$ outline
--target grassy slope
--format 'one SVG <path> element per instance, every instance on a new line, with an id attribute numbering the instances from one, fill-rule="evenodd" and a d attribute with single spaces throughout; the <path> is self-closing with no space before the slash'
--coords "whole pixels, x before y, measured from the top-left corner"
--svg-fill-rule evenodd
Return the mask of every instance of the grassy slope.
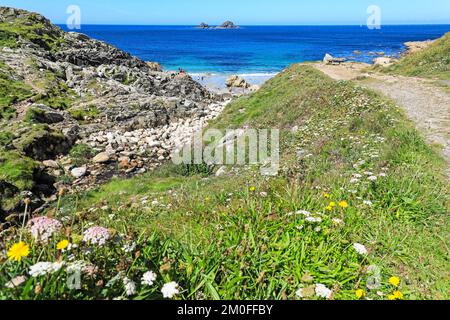
<path id="1" fill-rule="evenodd" d="M 262 178 L 254 168 L 240 168 L 238 174 L 222 177 L 181 176 L 175 167 L 168 166 L 155 173 L 129 180 L 116 180 L 92 192 L 64 199 L 60 209 L 52 214 L 60 218 L 69 217 L 73 224 L 71 241 L 77 242 L 88 222 L 113 228 L 135 240 L 140 251 L 139 259 L 113 250 L 100 252 L 90 260 L 104 267 L 102 277 L 107 281 L 125 267 L 130 278 L 139 279 L 139 274 L 150 268 L 158 272 L 158 284 L 152 289 L 138 291 L 141 298 L 156 298 L 163 280 L 175 280 L 183 287 L 183 298 L 294 299 L 296 290 L 309 285 L 304 273 L 312 274 L 315 283 L 322 283 L 334 289 L 334 299 L 353 299 L 356 288 L 364 288 L 370 276 L 367 272 L 369 266 L 376 265 L 381 269 L 381 288 L 367 293 L 370 299 L 384 299 L 393 291 L 386 280 L 394 274 L 402 278 L 401 289 L 407 298 L 448 298 L 448 262 L 449 224 L 446 204 L 448 200 L 447 187 L 441 174 L 443 163 L 393 104 L 368 91 L 356 87 L 350 83 L 337 83 L 309 67 L 295 65 L 270 81 L 259 92 L 235 101 L 212 126 L 222 128 L 249 126 L 254 127 L 278 127 L 282 129 L 282 171 L 277 178 Z M 123 293 L 123 288 L 117 285 L 105 291 L 91 290 L 76 294 L 68 293 L 60 297 L 112 297 Z M 357 185 L 349 183 L 353 174 L 368 171 L 379 174 L 386 170 L 387 176 L 373 183 L 364 178 Z M 321 229 L 307 223 L 302 215 L 291 216 L 287 213 L 301 209 L 322 215 Z M 355 242 L 363 243 L 370 250 L 367 257 L 359 257 L 352 247 Z M 12 266 L 0 269 L 0 283 L 13 276 L 16 269 Z M 330 201 L 338 202 L 345 199 L 350 205 L 346 210 L 336 207 L 329 211 L 325 209 Z M 35 297 L 31 291 L 4 292 L 4 297 Z M 40 297 L 54 297 L 54 292 L 44 287 Z M 312 156 L 299 159 L 295 155 L 300 148 Z M 334 225 L 331 218 L 340 218 L 346 223 L 342 226 Z M 54 249 L 45 249 L 49 261 L 55 253 Z M 299 131 L 293 134 L 289 129 L 299 125 Z M 373 206 L 364 205 L 363 200 L 372 200 Z M 377 296 L 376 291 L 384 291 L 385 297 Z M 32 254 L 29 259 L 35 262 L 36 257 Z"/>
<path id="2" fill-rule="evenodd" d="M 428 48 L 419 52 L 405 56 L 397 63 L 388 69 L 386 71 L 409 76 L 415 76 L 431 78 L 436 78 L 444 80 L 450 80 L 450 33 L 448 33 L 439 39 Z"/>

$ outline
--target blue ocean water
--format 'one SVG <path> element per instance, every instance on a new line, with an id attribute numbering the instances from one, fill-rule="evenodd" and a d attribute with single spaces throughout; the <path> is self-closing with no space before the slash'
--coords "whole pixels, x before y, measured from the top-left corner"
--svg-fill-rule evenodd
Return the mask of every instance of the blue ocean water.
<path id="1" fill-rule="evenodd" d="M 365 26 L 251 26 L 228 30 L 203 30 L 188 26 L 129 26 L 83 25 L 80 31 L 94 38 L 108 42 L 146 61 L 155 61 L 161 63 L 167 70 L 175 70 L 181 67 L 191 73 L 231 73 L 248 74 L 275 73 L 296 62 L 321 60 L 326 53 L 358 61 L 371 62 L 374 57 L 370 52 L 384 52 L 388 55 L 398 55 L 404 48 L 404 41 L 419 41 L 438 38 L 450 30 L 450 25 L 383 26 L 381 30 L 370 30 Z M 355 50 L 361 51 L 360 55 L 354 54 Z"/>

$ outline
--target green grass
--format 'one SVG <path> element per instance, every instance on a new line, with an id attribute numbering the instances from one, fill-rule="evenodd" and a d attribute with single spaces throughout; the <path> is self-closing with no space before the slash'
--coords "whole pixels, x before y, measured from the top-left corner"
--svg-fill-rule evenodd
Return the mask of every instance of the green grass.
<path id="1" fill-rule="evenodd" d="M 25 157 L 16 151 L 7 151 L 0 148 L 0 181 L 5 181 L 17 187 L 20 191 L 27 190 L 31 190 L 34 185 L 33 175 L 37 167 L 36 162 L 29 158 Z"/>
<path id="2" fill-rule="evenodd" d="M 0 120 L 4 119 L 8 120 L 16 116 L 15 107 L 14 109 L 13 105 L 32 96 L 32 92 L 30 87 L 22 82 L 14 79 L 12 72 L 5 64 L 0 61 Z"/>
<path id="3" fill-rule="evenodd" d="M 99 267 L 101 271 L 95 279 L 84 281 L 82 291 L 69 290 L 63 286 L 64 271 L 37 279 L 31 278 L 20 288 L 2 291 L 0 297 L 22 299 L 67 298 L 88 299 L 126 297 L 122 281 L 111 281 L 118 273 L 139 282 L 142 273 L 150 269 L 159 275 L 153 287 L 137 285 L 136 299 L 159 299 L 162 284 L 174 280 L 182 287 L 179 299 L 297 299 L 295 291 L 321 283 L 333 290 L 333 299 L 355 299 L 355 290 L 364 289 L 369 299 L 386 299 L 396 288 L 388 283 L 389 276 L 398 275 L 402 280 L 400 288 L 406 299 L 448 299 L 449 285 L 448 255 L 449 251 L 448 186 L 443 175 L 444 162 L 417 132 L 392 102 L 348 82 L 335 82 L 310 67 L 294 65 L 270 81 L 259 91 L 248 97 L 244 97 L 229 105 L 221 117 L 210 125 L 214 128 L 253 127 L 281 129 L 281 169 L 278 177 L 261 177 L 257 167 L 236 167 L 234 173 L 220 177 L 211 176 L 203 170 L 181 168 L 168 165 L 153 173 L 126 180 L 117 179 L 92 191 L 66 197 L 49 214 L 66 222 L 72 232 L 56 235 L 49 245 L 39 245 L 23 235 L 32 248 L 32 252 L 19 267 L 13 262 L 4 263 L 0 269 L 0 285 L 12 278 L 25 272 L 30 265 L 39 261 L 53 261 L 58 254 L 53 244 L 66 237 L 80 247 L 70 253 Z M 109 227 L 119 237 L 104 247 L 93 251 L 91 256 L 83 255 L 82 233 L 91 224 Z M 302 214 L 288 214 L 299 210 L 307 210 L 323 220 L 320 224 L 310 224 Z M 379 288 L 371 290 L 367 288 L 373 267 L 380 271 Z M 367 256 L 359 256 L 353 248 L 354 243 L 364 244 L 370 252 Z M 134 242 L 138 245 L 133 252 L 123 252 L 122 246 Z M 349 204 L 348 209 L 330 205 L 344 200 Z M 378 177 L 376 182 L 368 181 L 367 170 Z M 350 182 L 354 174 L 362 174 L 357 184 Z M 17 233 L 11 233 L 9 243 L 17 242 Z M 42 291 L 37 295 L 34 289 L 39 281 Z M 299 150 L 308 156 L 296 157 Z M 100 280 L 110 285 L 95 285 Z"/>
<path id="4" fill-rule="evenodd" d="M 0 47 L 18 48 L 18 39 L 23 39 L 31 42 L 47 50 L 56 51 L 60 45 L 64 42 L 62 31 L 53 26 L 50 29 L 50 25 L 37 20 L 36 14 L 31 13 L 24 18 L 16 18 L 13 23 L 10 21 L 0 22 Z"/>
<path id="5" fill-rule="evenodd" d="M 101 113 L 99 109 L 95 106 L 91 105 L 89 106 L 81 107 L 77 108 L 73 108 L 68 110 L 69 114 L 75 119 L 81 121 L 83 121 L 87 119 L 94 119 L 98 117 Z"/>
<path id="6" fill-rule="evenodd" d="M 75 144 L 77 145 L 73 146 L 69 153 L 70 156 L 74 165 L 77 166 L 81 166 L 87 163 L 91 158 L 95 156 L 95 152 L 92 147 L 89 146 L 85 144 Z"/>
<path id="7" fill-rule="evenodd" d="M 408 76 L 414 76 L 439 79 L 446 80 L 450 80 L 450 33 L 448 33 L 439 39 L 428 48 L 413 54 L 408 55 L 400 59 L 400 61 L 391 67 L 386 69 L 385 71 Z"/>

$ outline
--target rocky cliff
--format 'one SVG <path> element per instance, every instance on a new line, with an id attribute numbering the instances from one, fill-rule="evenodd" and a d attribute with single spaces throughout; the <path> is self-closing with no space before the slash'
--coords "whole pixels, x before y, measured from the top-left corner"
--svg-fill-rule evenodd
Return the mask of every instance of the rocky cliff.
<path id="1" fill-rule="evenodd" d="M 64 186 L 92 184 L 115 175 L 143 172 L 168 159 L 171 146 L 183 139 L 182 133 L 220 112 L 219 99 L 194 81 L 186 73 L 162 72 L 157 64 L 145 62 L 106 43 L 92 39 L 80 33 L 66 33 L 39 14 L 0 6 L 0 215 L 21 210 L 24 198 L 31 198 L 34 209 L 43 204 L 48 197 L 53 198 L 56 190 Z"/>

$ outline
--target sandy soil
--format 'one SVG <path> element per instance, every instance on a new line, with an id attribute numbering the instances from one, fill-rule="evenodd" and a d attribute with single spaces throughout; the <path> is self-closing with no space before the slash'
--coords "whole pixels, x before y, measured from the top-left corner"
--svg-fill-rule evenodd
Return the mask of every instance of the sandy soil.
<path id="1" fill-rule="evenodd" d="M 346 63 L 339 66 L 325 65 L 322 63 L 317 63 L 313 65 L 319 70 L 336 80 L 352 80 L 362 86 L 370 88 L 375 90 L 394 100 L 399 106 L 403 107 L 410 119 L 413 120 L 417 127 L 424 135 L 429 143 L 442 146 L 442 153 L 449 165 L 447 172 L 450 177 L 450 91 L 442 86 L 437 85 L 435 81 L 425 79 L 409 77 L 387 75 L 364 72 L 364 68 L 368 65 L 357 63 Z"/>

